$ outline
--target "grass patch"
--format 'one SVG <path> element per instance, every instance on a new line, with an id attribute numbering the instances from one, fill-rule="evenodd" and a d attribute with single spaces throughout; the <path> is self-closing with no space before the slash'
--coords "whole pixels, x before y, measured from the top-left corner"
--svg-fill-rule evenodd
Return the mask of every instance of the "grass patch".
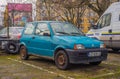
<path id="1" fill-rule="evenodd" d="M 33 57 L 35 56 L 30 57 L 30 59 L 26 61 L 21 60 L 19 56 L 20 55 L 2 55 L 4 56 L 0 56 L 0 79 L 3 77 L 10 77 L 10 79 L 64 79 L 64 78 L 58 75 L 57 74 L 61 74 L 66 76 L 67 77 L 71 77 L 75 79 L 119 79 L 120 77 L 120 66 L 109 64 L 110 62 L 106 61 L 104 61 L 108 63 L 108 64 L 102 63 L 98 66 L 93 66 L 88 64 L 84 64 L 72 65 L 71 69 L 65 71 L 57 69 L 57 67 L 56 67 L 54 62 L 50 60 L 43 59 L 38 57 Z M 56 76 L 55 74 L 51 74 L 47 72 L 33 68 L 29 66 L 25 65 L 21 63 L 10 60 L 7 59 L 10 58 L 21 61 L 32 64 L 36 66 L 41 67 L 49 71 L 51 71 L 57 73 Z M 114 62 L 114 63 L 118 64 L 115 62 Z M 111 56 L 113 55 L 108 55 Z M 110 57 L 113 58 L 115 57 Z"/>

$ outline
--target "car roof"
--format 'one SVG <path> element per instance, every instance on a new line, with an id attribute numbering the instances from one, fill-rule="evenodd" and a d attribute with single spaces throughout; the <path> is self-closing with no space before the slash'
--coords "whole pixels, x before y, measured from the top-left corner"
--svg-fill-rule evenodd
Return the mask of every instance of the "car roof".
<path id="1" fill-rule="evenodd" d="M 20 29 L 18 28 L 22 29 L 25 27 L 8 27 L 11 29 L 18 29 L 16 28 Z M 1 30 L 8 28 L 6 27 L 2 27 L 4 28 L 0 29 Z"/>
<path id="2" fill-rule="evenodd" d="M 54 23 L 52 22 L 56 23 L 60 22 L 59 23 L 61 22 L 66 22 L 64 21 L 34 21 L 32 22 L 27 22 L 30 23 L 43 23 L 41 22 L 48 23 Z"/>
<path id="3" fill-rule="evenodd" d="M 11 28 L 25 28 L 23 27 L 8 27 Z M 5 28 L 7 28 L 6 26 Z"/>

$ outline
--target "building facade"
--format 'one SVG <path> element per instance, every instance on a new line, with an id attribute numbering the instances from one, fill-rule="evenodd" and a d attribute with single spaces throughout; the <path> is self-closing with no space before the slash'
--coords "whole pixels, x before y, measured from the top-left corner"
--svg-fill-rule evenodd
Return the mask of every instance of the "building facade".
<path id="1" fill-rule="evenodd" d="M 4 14 L 6 6 L 7 5 L 0 5 L 0 26 L 3 26 L 4 24 Z"/>

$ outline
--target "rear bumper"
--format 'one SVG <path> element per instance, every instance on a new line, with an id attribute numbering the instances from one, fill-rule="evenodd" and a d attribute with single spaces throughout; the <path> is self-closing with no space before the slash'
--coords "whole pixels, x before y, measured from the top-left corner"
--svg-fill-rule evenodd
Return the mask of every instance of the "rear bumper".
<path id="1" fill-rule="evenodd" d="M 67 55 L 68 53 L 70 63 L 77 64 L 82 63 L 86 63 L 93 62 L 102 61 L 107 59 L 107 53 L 108 53 L 107 49 L 88 49 L 78 50 L 74 50 L 66 49 Z M 91 57 L 88 56 L 89 52 L 101 52 L 101 56 Z"/>

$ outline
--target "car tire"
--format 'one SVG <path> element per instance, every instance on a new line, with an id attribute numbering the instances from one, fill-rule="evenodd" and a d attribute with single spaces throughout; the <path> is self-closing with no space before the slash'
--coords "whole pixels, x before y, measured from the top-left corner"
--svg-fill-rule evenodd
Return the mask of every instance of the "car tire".
<path id="1" fill-rule="evenodd" d="M 111 49 L 116 52 L 118 52 L 120 49 L 115 48 Z"/>
<path id="2" fill-rule="evenodd" d="M 101 64 L 102 61 L 97 61 L 99 62 L 91 62 L 88 64 L 93 65 L 97 65 Z"/>
<path id="3" fill-rule="evenodd" d="M 20 55 L 20 58 L 23 60 L 27 60 L 29 58 L 27 50 L 25 46 L 21 46 L 19 51 Z"/>
<path id="4" fill-rule="evenodd" d="M 5 52 L 13 54 L 16 54 L 18 52 L 19 48 L 17 44 L 13 42 L 9 42 L 5 44 Z M 12 49 L 11 47 L 12 45 Z"/>
<path id="5" fill-rule="evenodd" d="M 70 68 L 69 58 L 65 51 L 63 50 L 59 50 L 55 55 L 55 63 L 58 68 L 62 70 L 66 70 L 66 69 Z"/>

